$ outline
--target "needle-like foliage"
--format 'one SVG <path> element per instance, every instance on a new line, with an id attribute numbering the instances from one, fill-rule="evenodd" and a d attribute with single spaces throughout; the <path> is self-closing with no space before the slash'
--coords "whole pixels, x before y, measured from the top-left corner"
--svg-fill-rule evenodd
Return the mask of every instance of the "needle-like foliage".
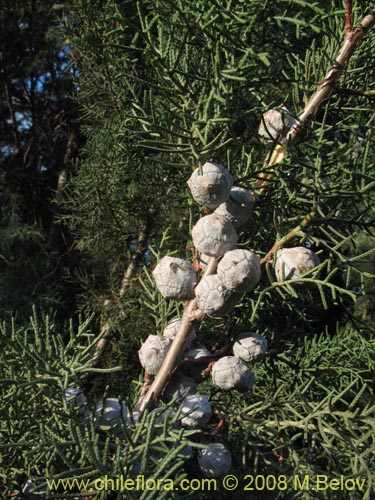
<path id="1" fill-rule="evenodd" d="M 199 342 L 220 355 L 230 348 L 238 334 L 252 330 L 267 337 L 269 349 L 265 359 L 252 368 L 256 381 L 253 393 L 218 392 L 207 378 L 198 389 L 208 395 L 215 414 L 203 429 L 180 430 L 178 412 L 160 424 L 153 412 L 146 411 L 138 423 L 136 413 L 109 430 L 99 429 L 94 416 L 95 404 L 113 396 L 126 402 L 131 413 L 142 387 L 137 351 L 148 335 L 161 334 L 168 322 L 182 315 L 184 305 L 168 301 L 157 291 L 151 271 L 164 255 L 195 260 L 190 230 L 203 213 L 190 196 L 186 183 L 193 170 L 210 160 L 226 165 L 236 184 L 250 190 L 267 171 L 266 153 L 275 145 L 263 143 L 257 132 L 265 110 L 287 107 L 291 116 L 298 117 L 334 60 L 344 39 L 344 2 L 267 1 L 166 0 L 118 1 L 78 0 L 66 14 L 66 32 L 77 69 L 76 96 L 80 106 L 86 145 L 67 185 L 61 208 L 83 258 L 75 276 L 81 291 L 79 303 L 85 314 L 94 313 L 94 317 L 65 330 L 42 313 L 33 317 L 30 324 L 4 326 L 1 333 L 2 399 L 2 477 L 9 495 L 20 490 L 29 477 L 43 498 L 77 498 L 79 489 L 96 498 L 232 498 L 218 480 L 216 491 L 107 491 L 95 489 L 95 478 L 143 476 L 161 480 L 203 477 L 195 459 L 199 449 L 218 439 L 232 450 L 232 473 L 241 480 L 235 498 L 304 499 L 336 498 L 331 490 L 314 491 L 316 476 L 360 478 L 364 488 L 339 492 L 342 498 L 371 500 L 374 491 L 375 447 L 374 365 L 375 189 L 375 70 L 372 62 L 375 49 L 375 33 L 370 30 L 350 59 L 350 64 L 301 140 L 293 145 L 260 191 L 252 219 L 240 229 L 238 247 L 250 249 L 263 259 L 260 285 L 244 296 L 229 315 L 219 318 L 206 318 L 197 326 Z M 322 264 L 301 278 L 276 281 L 271 251 L 280 241 L 287 246 L 307 246 L 318 255 Z M 249 490 L 248 475 L 285 477 L 288 489 Z M 63 393 L 72 384 L 87 392 L 88 401 L 81 410 L 68 405 Z M 147 245 L 131 276 L 127 275 L 142 229 L 147 226 Z M 104 337 L 111 340 L 101 358 L 103 369 L 92 367 L 93 344 Z M 87 482 L 65 491 L 62 484 L 52 492 L 47 480 L 77 478 Z M 354 0 L 352 18 L 354 27 L 372 5 Z M 294 476 L 311 478 L 310 488 L 293 487 Z M 88 372 L 96 378 L 87 383 Z"/>

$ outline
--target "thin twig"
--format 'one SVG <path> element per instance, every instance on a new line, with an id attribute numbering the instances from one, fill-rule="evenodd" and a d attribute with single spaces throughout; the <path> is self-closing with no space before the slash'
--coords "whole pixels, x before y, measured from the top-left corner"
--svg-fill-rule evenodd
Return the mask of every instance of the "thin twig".
<path id="1" fill-rule="evenodd" d="M 151 219 L 148 219 L 142 227 L 138 237 L 138 241 L 136 249 L 128 266 L 124 273 L 119 292 L 118 299 L 120 300 L 124 297 L 126 290 L 139 262 L 141 261 L 144 254 L 147 249 L 147 244 L 151 230 Z M 98 365 L 105 348 L 111 335 L 112 331 L 110 323 L 107 321 L 103 326 L 104 334 L 103 336 L 96 345 L 92 360 L 90 365 L 92 368 Z M 108 299 L 103 303 L 104 309 L 111 305 L 112 301 Z"/>
<path id="2" fill-rule="evenodd" d="M 308 102 L 302 114 L 299 116 L 296 124 L 290 128 L 285 137 L 279 137 L 280 144 L 275 145 L 270 156 L 266 156 L 266 160 L 270 159 L 266 164 L 268 168 L 281 162 L 286 157 L 286 145 L 290 146 L 297 141 L 306 130 L 305 126 L 309 125 L 316 116 L 318 111 L 329 98 L 336 88 L 336 82 L 346 70 L 350 57 L 365 35 L 375 22 L 375 5 L 357 26 L 353 29 L 351 25 L 351 15 L 352 11 L 351 0 L 346 0 L 345 27 L 345 40 L 335 60 L 317 89 Z M 261 263 L 268 262 L 275 252 L 291 239 L 312 220 L 316 213 L 310 212 L 301 223 L 280 240 L 274 244 L 272 248 L 261 261 Z M 270 170 L 268 169 L 267 173 L 262 174 L 254 186 L 259 189 L 260 193 L 264 190 L 267 184 L 273 177 L 274 169 Z"/>
<path id="3" fill-rule="evenodd" d="M 144 399 L 142 398 L 145 397 L 151 386 L 154 380 L 154 376 L 153 376 L 149 374 L 145 371 L 144 374 L 144 380 L 141 391 L 139 397 L 140 399 Z"/>
<path id="4" fill-rule="evenodd" d="M 37 290 L 42 283 L 46 280 L 54 275 L 58 270 L 60 266 L 61 260 L 66 256 L 75 248 L 77 242 L 73 242 L 66 252 L 63 253 L 58 256 L 55 267 L 52 271 L 41 277 L 41 278 L 36 284 L 33 289 L 32 294 L 33 297 L 35 295 Z"/>
<path id="5" fill-rule="evenodd" d="M 320 108 L 329 98 L 335 89 L 336 82 L 346 70 L 351 56 L 366 34 L 368 30 L 372 27 L 375 22 L 375 4 L 371 10 L 354 29 L 350 29 L 350 34 L 346 33 L 344 42 L 333 63 L 315 92 L 310 99 L 303 112 L 298 118 L 298 124 L 293 126 L 287 134 L 283 142 L 289 145 L 295 142 L 301 134 L 301 128 L 303 131 L 303 126 L 309 125 L 315 118 Z"/>
<path id="6" fill-rule="evenodd" d="M 2 260 L 8 265 L 10 264 L 9 260 L 3 255 L 0 255 L 0 260 Z"/>
<path id="7" fill-rule="evenodd" d="M 263 264 L 269 262 L 277 251 L 278 250 L 283 247 L 286 243 L 292 239 L 311 222 L 315 215 L 315 211 L 311 211 L 300 223 L 300 224 L 287 233 L 287 234 L 274 244 L 270 251 L 266 255 L 265 257 L 261 259 L 260 263 Z"/>
<path id="8" fill-rule="evenodd" d="M 258 189 L 258 194 L 262 194 L 269 182 L 274 176 L 274 170 L 273 166 L 278 163 L 282 162 L 286 155 L 286 149 L 284 145 L 280 144 L 275 144 L 270 152 L 263 161 L 262 170 L 254 184 L 254 189 Z"/>

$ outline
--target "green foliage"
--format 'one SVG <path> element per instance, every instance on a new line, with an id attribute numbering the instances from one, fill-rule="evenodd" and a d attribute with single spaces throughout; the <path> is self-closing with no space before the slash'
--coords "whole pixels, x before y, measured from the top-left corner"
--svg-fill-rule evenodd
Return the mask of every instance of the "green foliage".
<path id="1" fill-rule="evenodd" d="M 188 209 L 184 187 L 192 167 L 210 158 L 225 164 L 240 184 L 250 187 L 258 175 L 265 149 L 259 142 L 256 132 L 262 112 L 273 106 L 287 105 L 298 113 L 341 45 L 342 12 L 340 1 L 323 11 L 321 7 L 303 2 L 284 2 L 276 6 L 268 2 L 228 2 L 225 6 L 206 0 L 192 3 L 148 2 L 118 4 L 109 0 L 99 7 L 83 0 L 69 26 L 77 62 L 80 66 L 79 97 L 86 123 L 87 142 L 85 159 L 72 180 L 67 220 L 79 238 L 79 246 L 92 254 L 103 271 L 100 279 L 104 285 L 114 262 L 122 258 L 125 264 L 129 258 L 129 241 L 135 238 L 145 217 L 152 217 L 155 237 L 166 227 L 170 227 L 176 244 L 169 249 L 183 249 L 188 242 Z M 361 89 L 373 88 L 373 73 L 364 67 L 373 49 L 373 38 L 368 37 L 363 44 L 346 76 L 345 85 L 332 99 L 314 129 L 314 140 L 301 144 L 284 163 L 266 194 L 257 214 L 257 227 L 249 226 L 243 231 L 242 240 L 259 252 L 267 252 L 274 240 L 292 228 L 313 208 L 318 211 L 311 230 L 323 251 L 329 251 L 356 229 L 372 226 L 371 186 L 373 181 L 372 120 L 371 98 L 350 93 L 361 74 Z M 348 198 L 356 193 L 356 202 L 348 215 Z M 341 232 L 334 235 L 333 226 Z M 199 216 L 194 208 L 194 220 Z"/>
<path id="2" fill-rule="evenodd" d="M 336 332 L 334 335 L 315 335 L 290 344 L 288 349 L 281 354 L 271 348 L 266 362 L 253 368 L 258 381 L 253 396 L 246 398 L 223 394 L 215 394 L 217 408 L 224 413 L 230 404 L 232 419 L 228 437 L 236 443 L 239 467 L 252 474 L 284 474 L 288 476 L 290 485 L 294 474 L 313 477 L 317 474 L 326 474 L 332 478 L 340 474 L 365 478 L 366 491 L 354 493 L 351 498 L 372 498 L 374 458 L 374 408 L 372 382 L 374 366 L 373 356 L 374 348 L 373 331 L 356 330 L 349 327 Z M 276 494 L 271 498 L 308 498 L 311 493 L 298 491 L 292 492 L 288 488 L 288 497 Z M 317 498 L 334 498 L 333 491 L 315 494 Z"/>
<path id="3" fill-rule="evenodd" d="M 206 380 L 197 389 L 208 394 L 216 414 L 205 428 L 185 432 L 174 427 L 179 417 L 168 419 L 160 431 L 152 414 L 146 414 L 141 422 L 122 423 L 116 430 L 104 431 L 95 426 L 93 410 L 97 402 L 115 396 L 134 406 L 141 386 L 137 349 L 148 335 L 160 333 L 169 321 L 182 313 L 182 305 L 166 301 L 153 285 L 152 268 L 166 254 L 191 259 L 194 255 L 189 230 L 202 213 L 187 193 L 186 182 L 192 169 L 211 159 L 227 166 L 237 184 L 250 189 L 258 178 L 269 146 L 262 144 L 257 131 L 264 110 L 286 106 L 297 117 L 336 55 L 343 38 L 343 2 L 268 1 L 162 0 L 131 2 L 77 0 L 66 12 L 67 34 L 78 69 L 76 87 L 86 145 L 69 179 L 65 197 L 60 200 L 61 220 L 72 232 L 81 257 L 69 278 L 80 289 L 74 298 L 90 321 L 73 322 L 67 329 L 60 320 L 33 317 L 30 323 L 5 324 L 1 331 L 2 462 L 0 472 L 8 495 L 20 490 L 27 477 L 32 477 L 43 498 L 74 498 L 78 492 L 46 492 L 46 478 L 80 478 L 89 481 L 86 490 L 97 477 L 144 474 L 148 478 L 202 478 L 195 459 L 199 448 L 217 439 L 230 447 L 233 457 L 232 474 L 286 475 L 289 482 L 294 474 L 358 477 L 365 479 L 365 492 L 345 493 L 347 499 L 372 498 L 375 465 L 374 346 L 374 209 L 374 67 L 375 36 L 369 34 L 352 58 L 349 69 L 311 127 L 308 136 L 289 151 L 256 206 L 253 219 L 240 230 L 239 247 L 249 248 L 263 258 L 274 244 L 313 213 L 309 226 L 299 228 L 287 246 L 310 245 L 323 261 L 320 267 L 298 281 L 275 282 L 273 263 L 264 265 L 261 282 L 254 291 L 245 295 L 227 318 L 207 318 L 199 325 L 198 340 L 212 350 L 230 346 L 238 333 L 254 330 L 266 336 L 270 347 L 266 360 L 252 368 L 257 379 L 254 394 L 220 393 Z M 17 271 L 0 280 L 5 308 L 19 311 L 34 287 L 40 287 L 36 270 L 45 265 L 44 287 L 57 287 L 51 249 L 33 267 L 24 255 L 44 245 L 43 232 L 31 224 L 19 225 L 19 219 L 7 217 L 0 228 L 4 236 L 0 251 Z M 88 390 L 87 417 L 65 402 L 64 391 L 68 386 L 79 386 L 89 367 L 94 346 L 103 333 L 98 333 L 99 313 L 102 327 L 110 325 L 112 336 L 94 383 Z M 151 227 L 147 257 L 121 293 L 124 275 L 134 255 L 134 245 L 146 221 Z M 233 498 L 221 488 L 216 492 L 136 492 L 131 498 Z M 271 499 L 334 498 L 330 492 L 289 491 L 264 494 Z M 8 292 L 12 278 L 28 272 L 25 298 Z M 260 492 L 244 492 L 236 490 L 237 498 L 259 498 Z M 363 2 L 354 2 L 354 19 L 363 16 Z M 193 460 L 181 454 L 190 442 L 194 446 Z M 101 492 L 95 498 L 123 498 L 122 494 Z M 229 422 L 220 427 L 219 414 Z"/>
<path id="4" fill-rule="evenodd" d="M 57 272 L 59 265 L 59 261 L 57 251 L 48 239 L 47 235 L 38 227 L 24 223 L 19 215 L 18 211 L 15 209 L 0 221 L 0 247 L 1 263 L 0 298 L 1 316 L 10 318 L 15 312 L 21 318 L 27 318 L 31 311 L 32 303 L 47 309 L 61 307 L 60 311 L 66 311 L 69 307 L 69 301 L 66 296 L 61 271 Z M 55 278 L 52 282 L 51 275 Z M 66 300 L 65 305 L 61 303 Z"/>
<path id="5" fill-rule="evenodd" d="M 26 318 L 31 314 L 32 303 L 48 308 L 61 308 L 60 315 L 71 314 L 76 304 L 69 302 L 73 292 L 64 279 L 71 251 L 71 242 L 66 230 L 59 226 L 54 218 L 57 208 L 54 202 L 61 189 L 60 176 L 68 167 L 79 148 L 80 136 L 77 123 L 77 106 L 71 98 L 74 68 L 67 66 L 70 60 L 67 49 L 63 46 L 62 23 L 52 9 L 53 0 L 4 0 L 1 7 L 0 20 L 0 56 L 1 62 L 0 85 L 0 242 L 1 266 L 0 285 L 1 319 L 15 313 Z"/>
<path id="6" fill-rule="evenodd" d="M 93 347 L 101 336 L 92 332 L 92 317 L 76 326 L 72 323 L 61 330 L 51 318 L 34 315 L 29 324 L 21 327 L 14 324 L 10 327 L 3 325 L 1 329 L 1 404 L 2 410 L 1 433 L 1 459 L 0 476 L 4 488 L 2 492 L 7 497 L 20 490 L 27 478 L 32 478 L 35 485 L 34 493 L 43 492 L 43 498 L 73 498 L 75 489 L 69 494 L 61 487 L 55 491 L 49 491 L 47 480 L 63 478 L 77 478 L 88 479 L 86 490 L 92 485 L 92 481 L 103 476 L 114 477 L 130 472 L 134 466 L 149 477 L 154 473 L 156 478 L 171 477 L 172 468 L 177 471 L 186 459 L 182 452 L 193 432 L 174 429 L 175 417 L 166 420 L 164 426 L 155 423 L 156 414 L 145 416 L 139 425 L 120 423 L 115 429 L 105 432 L 95 424 L 93 408 L 108 395 L 120 397 L 123 401 L 128 395 L 115 392 L 109 387 L 99 400 L 96 394 L 92 394 L 87 405 L 76 407 L 67 403 L 64 393 L 68 387 L 79 387 L 81 375 L 89 371 Z M 109 369 L 97 369 L 98 373 L 118 372 L 121 368 L 116 366 Z"/>
<path id="7" fill-rule="evenodd" d="M 93 419 L 93 409 L 96 403 L 110 396 L 129 400 L 129 389 L 119 393 L 115 385 L 106 388 L 99 398 L 97 392 L 90 393 L 88 403 L 79 409 L 67 404 L 63 392 L 69 387 L 79 387 L 79 376 L 88 370 L 93 345 L 101 337 L 93 333 L 91 319 L 61 331 L 50 317 L 40 318 L 35 314 L 27 326 L 1 327 L 1 405 L 4 409 L 1 430 L 1 473 L 5 496 L 19 490 L 28 477 L 33 479 L 36 492 L 43 493 L 43 498 L 69 498 L 74 496 L 76 489 L 64 492 L 62 486 L 56 491 L 49 491 L 46 480 L 76 478 L 84 481 L 87 489 L 99 478 L 135 477 L 142 473 L 147 478 L 180 480 L 185 477 L 200 477 L 189 460 L 185 472 L 183 465 L 188 457 L 182 452 L 190 443 L 197 451 L 210 440 L 224 440 L 230 444 L 234 459 L 232 472 L 241 478 L 247 474 L 286 475 L 291 482 L 294 474 L 314 476 L 318 474 L 356 476 L 365 480 L 364 496 L 355 495 L 349 498 L 371 498 L 375 454 L 374 403 L 373 381 L 375 350 L 373 331 L 367 328 L 357 329 L 348 327 L 333 334 L 325 334 L 302 338 L 297 343 L 290 341 L 283 353 L 272 347 L 266 360 L 253 368 L 258 382 L 253 395 L 217 392 L 205 381 L 200 391 L 210 393 L 210 400 L 215 409 L 225 415 L 230 407 L 230 422 L 228 428 L 217 435 L 209 437 L 215 426 L 214 421 L 205 429 L 182 431 L 175 427 L 178 416 L 171 415 L 163 424 L 157 424 L 154 413 L 146 414 L 140 423 L 121 423 L 114 429 L 106 431 L 99 429 Z M 292 493 L 288 490 L 288 498 L 309 498 L 299 491 Z M 104 491 L 96 498 L 123 498 Z M 158 498 L 153 491 L 143 491 L 142 498 Z M 135 492 L 125 498 L 139 498 L 140 492 Z M 168 492 L 168 498 L 180 498 L 179 494 Z M 286 498 L 277 492 L 269 498 Z M 247 492 L 242 498 L 257 498 Z M 112 366 L 114 375 L 121 367 Z M 333 498 L 322 493 L 318 498 Z M 203 492 L 198 492 L 199 498 L 205 498 Z M 190 491 L 186 498 L 198 493 Z"/>
<path id="8" fill-rule="evenodd" d="M 182 312 L 178 307 L 162 298 L 154 286 L 150 269 L 165 253 L 191 259 L 190 229 L 201 214 L 186 192 L 186 181 L 192 169 L 209 159 L 225 164 L 235 178 L 235 183 L 250 188 L 258 177 L 267 148 L 258 140 L 257 129 L 264 110 L 286 105 L 297 116 L 334 58 L 343 40 L 343 11 L 341 1 L 323 5 L 299 1 L 218 3 L 213 0 L 189 2 L 105 2 L 100 5 L 82 0 L 68 27 L 80 73 L 79 98 L 85 120 L 87 141 L 85 154 L 70 183 L 69 209 L 66 219 L 78 237 L 80 247 L 93 258 L 91 286 L 97 291 L 117 293 L 113 270 L 124 268 L 131 257 L 130 244 L 147 216 L 154 222 L 150 241 L 151 266 L 143 268 L 125 296 L 126 321 L 118 325 L 121 335 L 116 344 L 123 354 L 137 345 L 149 334 L 160 333 L 168 321 Z M 272 347 L 266 363 L 254 370 L 261 381 L 254 396 L 212 395 L 213 405 L 231 420 L 224 438 L 239 452 L 238 470 L 263 473 L 323 470 L 330 474 L 364 474 L 370 489 L 371 452 L 365 458 L 351 442 L 350 426 L 354 406 L 361 417 L 353 424 L 353 432 L 369 437 L 367 414 L 374 414 L 369 399 L 372 390 L 368 375 L 373 370 L 365 351 L 373 349 L 370 328 L 361 322 L 373 314 L 374 182 L 373 99 L 374 73 L 368 64 L 374 49 L 374 37 L 366 37 L 344 78 L 309 132 L 308 140 L 299 143 L 279 167 L 257 206 L 253 220 L 241 230 L 240 245 L 264 256 L 275 243 L 300 223 L 309 213 L 315 212 L 309 225 L 298 231 L 289 245 L 311 245 L 323 261 L 319 269 L 297 282 L 275 283 L 272 265 L 266 265 L 259 288 L 244 297 L 229 318 L 205 319 L 199 327 L 198 340 L 214 350 L 231 343 L 239 332 L 253 329 L 267 336 Z M 363 333 L 367 345 L 354 360 L 352 354 Z M 353 16 L 358 18 L 363 14 L 361 5 L 355 2 Z M 255 426 L 242 417 L 261 418 Z M 279 450 L 286 454 L 284 464 L 278 463 Z M 211 392 L 210 384 L 205 383 L 202 389 Z M 311 459 L 311 448 L 320 459 Z M 278 421 L 292 422 L 284 428 Z M 356 397 L 361 383 L 365 389 Z M 331 451 L 337 445 L 339 457 Z"/>

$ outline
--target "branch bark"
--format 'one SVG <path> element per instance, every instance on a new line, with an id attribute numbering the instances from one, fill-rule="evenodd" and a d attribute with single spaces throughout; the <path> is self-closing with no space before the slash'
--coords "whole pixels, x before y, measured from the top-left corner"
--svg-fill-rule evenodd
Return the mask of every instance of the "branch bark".
<path id="1" fill-rule="evenodd" d="M 375 4 L 370 11 L 355 28 L 345 31 L 345 40 L 334 61 L 317 89 L 308 102 L 304 110 L 298 118 L 298 124 L 292 127 L 281 142 L 288 145 L 293 144 L 301 134 L 303 127 L 310 124 L 315 118 L 322 105 L 327 101 L 334 91 L 336 83 L 341 76 L 346 71 L 351 56 L 368 31 L 375 24 Z"/>
<path id="2" fill-rule="evenodd" d="M 352 0 L 346 0 L 346 4 L 345 23 L 345 35 L 346 37 L 350 36 L 350 35 L 352 31 L 351 19 L 352 9 Z"/>

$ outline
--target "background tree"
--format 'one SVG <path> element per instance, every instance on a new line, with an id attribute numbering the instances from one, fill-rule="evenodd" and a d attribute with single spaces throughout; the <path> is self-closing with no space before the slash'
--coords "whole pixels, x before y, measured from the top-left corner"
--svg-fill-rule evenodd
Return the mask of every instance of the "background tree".
<path id="1" fill-rule="evenodd" d="M 255 330 L 267 337 L 270 347 L 266 360 L 253 368 L 257 381 L 253 394 L 223 393 L 215 391 L 207 380 L 198 389 L 209 396 L 216 413 L 208 425 L 197 431 L 177 431 L 174 417 L 158 428 L 155 415 L 146 412 L 140 424 L 122 422 L 114 431 L 99 429 L 92 412 L 97 402 L 110 395 L 135 403 L 142 383 L 136 351 L 147 335 L 159 333 L 172 318 L 182 313 L 182 304 L 165 301 L 156 288 L 149 271 L 164 254 L 190 259 L 195 257 L 189 230 L 202 213 L 185 188 L 192 169 L 210 159 L 226 165 L 239 185 L 251 189 L 264 172 L 263 160 L 268 150 L 257 135 L 262 113 L 269 108 L 287 106 L 297 117 L 335 57 L 344 37 L 343 2 L 237 2 L 193 1 L 93 2 L 78 0 L 69 11 L 69 41 L 78 68 L 77 85 L 86 144 L 68 184 L 63 219 L 73 233 L 82 256 L 77 274 L 82 292 L 78 300 L 82 311 L 99 313 L 117 334 L 87 395 L 86 415 L 65 402 L 64 390 L 77 384 L 90 369 L 94 345 L 102 335 L 96 318 L 62 330 L 53 320 L 34 316 L 31 325 L 5 326 L 1 335 L 5 418 L 3 423 L 6 457 L 1 472 L 9 492 L 21 490 L 26 478 L 33 478 L 35 490 L 47 498 L 68 497 L 66 491 L 48 491 L 47 478 L 79 477 L 89 481 L 83 489 L 91 487 L 95 478 L 122 474 L 161 478 L 202 477 L 194 457 L 199 449 L 215 439 L 227 444 L 233 452 L 233 473 L 242 478 L 246 474 L 286 475 L 289 482 L 294 474 L 357 475 L 365 480 L 364 491 L 354 491 L 348 498 L 372 498 L 374 461 L 373 338 L 372 313 L 374 264 L 373 210 L 374 154 L 373 124 L 374 68 L 369 64 L 374 50 L 374 35 L 370 32 L 352 58 L 350 66 L 303 141 L 290 150 L 261 195 L 253 219 L 240 233 L 240 245 L 265 257 L 273 245 L 314 211 L 310 224 L 296 232 L 289 245 L 310 245 L 322 258 L 321 275 L 311 279 L 311 288 L 292 287 L 290 283 L 276 284 L 271 264 L 265 264 L 260 287 L 244 297 L 229 317 L 205 320 L 199 325 L 198 339 L 214 351 L 231 344 L 239 331 Z M 135 243 L 146 225 L 149 253 L 123 289 L 126 272 L 133 260 Z M 309 498 L 311 491 L 268 491 L 269 498 Z M 362 3 L 353 3 L 353 26 L 364 14 Z M 162 492 L 144 491 L 141 498 L 162 498 Z M 122 498 L 122 493 L 94 493 L 99 498 Z M 208 492 L 186 492 L 186 496 L 212 497 Z M 194 448 L 192 459 L 182 453 L 190 443 Z M 259 498 L 259 492 L 246 492 L 242 498 Z M 165 498 L 182 498 L 179 492 L 164 494 Z M 330 492 L 313 493 L 319 498 L 329 498 Z"/>
<path id="2" fill-rule="evenodd" d="M 1 266 L 0 291 L 2 315 L 8 312 L 26 313 L 28 318 L 32 303 L 63 309 L 65 315 L 72 310 L 66 283 L 63 278 L 67 261 L 66 256 L 71 249 L 72 242 L 66 231 L 58 225 L 55 216 L 57 207 L 53 201 L 59 196 L 65 173 L 78 151 L 81 140 L 77 118 L 77 107 L 72 99 L 74 70 L 70 59 L 68 46 L 64 45 L 61 27 L 52 1 L 3 1 L 1 9 L 1 116 L 0 120 L 1 150 L 0 170 L 1 174 L 1 203 L 0 242 Z"/>

